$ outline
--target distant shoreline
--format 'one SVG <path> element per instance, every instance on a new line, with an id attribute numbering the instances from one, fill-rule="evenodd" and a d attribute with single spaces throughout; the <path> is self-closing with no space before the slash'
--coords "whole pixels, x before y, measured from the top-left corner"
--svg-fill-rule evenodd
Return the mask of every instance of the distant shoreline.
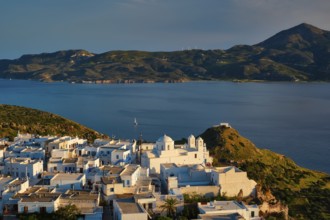
<path id="1" fill-rule="evenodd" d="M 70 81 L 61 80 L 57 81 L 46 81 L 34 79 L 26 79 L 6 78 L 0 78 L 0 80 L 12 80 L 33 81 L 45 83 L 58 83 L 79 84 L 173 84 L 178 83 L 178 84 L 182 83 L 203 82 L 222 82 L 243 83 L 330 83 L 330 81 L 299 81 L 301 80 L 295 81 L 291 81 L 277 80 L 279 81 L 271 80 L 273 81 L 268 80 L 264 80 L 234 79 L 225 79 L 221 80 L 219 79 L 203 80 L 197 79 L 199 80 L 92 80 Z"/>

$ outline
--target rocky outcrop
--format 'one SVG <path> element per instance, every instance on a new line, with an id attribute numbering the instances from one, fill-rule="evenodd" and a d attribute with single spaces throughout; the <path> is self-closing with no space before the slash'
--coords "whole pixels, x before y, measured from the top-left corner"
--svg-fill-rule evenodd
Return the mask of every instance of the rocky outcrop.
<path id="1" fill-rule="evenodd" d="M 267 189 L 263 191 L 262 187 L 259 184 L 257 187 L 257 198 L 262 202 L 260 206 L 259 207 L 260 211 L 260 215 L 264 217 L 271 215 L 281 216 L 283 219 L 288 220 L 288 210 L 289 212 L 288 206 L 281 203 L 280 201 L 276 200 L 275 196 L 273 195 L 269 189 Z"/>

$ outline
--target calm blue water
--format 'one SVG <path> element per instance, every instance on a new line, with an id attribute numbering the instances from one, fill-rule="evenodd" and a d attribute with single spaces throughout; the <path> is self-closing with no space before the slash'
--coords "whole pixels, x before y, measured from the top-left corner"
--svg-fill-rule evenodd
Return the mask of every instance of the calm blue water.
<path id="1" fill-rule="evenodd" d="M 201 133 L 207 128 L 221 122 L 228 122 L 242 134 L 251 140 L 260 148 L 267 148 L 279 153 L 284 154 L 293 159 L 300 165 L 313 169 L 320 170 L 330 173 L 330 84 L 324 83 L 242 83 L 220 82 L 198 82 L 179 84 L 112 84 L 108 85 L 53 83 L 49 84 L 32 81 L 6 80 L 0 80 L 0 103 L 26 106 L 55 113 L 78 122 L 108 135 L 129 139 L 138 138 L 141 131 L 144 139 L 154 141 L 164 133 L 176 139 L 180 139 L 191 134 L 197 135 Z M 140 125 L 134 129 L 133 122 L 135 117 Z"/>

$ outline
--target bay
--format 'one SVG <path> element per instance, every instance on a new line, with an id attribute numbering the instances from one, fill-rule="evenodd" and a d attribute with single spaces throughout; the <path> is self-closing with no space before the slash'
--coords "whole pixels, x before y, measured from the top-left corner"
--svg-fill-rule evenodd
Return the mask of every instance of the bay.
<path id="1" fill-rule="evenodd" d="M 243 83 L 221 82 L 194 82 L 178 84 L 78 84 L 60 83 L 44 83 L 35 81 L 13 80 L 6 80 L 0 79 L 0 103 L 30 107 L 54 113 L 75 121 L 101 132 L 117 138 L 138 139 L 141 133 L 144 140 L 154 141 L 164 133 L 175 139 L 180 139 L 191 134 L 198 135 L 208 128 L 221 122 L 228 122 L 244 136 L 248 138 L 260 148 L 266 148 L 291 158 L 301 166 L 330 173 L 330 84 L 326 83 Z M 137 118 L 138 126 L 133 126 L 134 118 Z"/>

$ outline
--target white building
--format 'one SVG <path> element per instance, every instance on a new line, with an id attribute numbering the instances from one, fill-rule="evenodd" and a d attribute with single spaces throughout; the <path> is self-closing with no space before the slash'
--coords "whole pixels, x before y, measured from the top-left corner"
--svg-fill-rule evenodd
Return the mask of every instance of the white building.
<path id="1" fill-rule="evenodd" d="M 237 196 L 238 193 L 242 190 L 244 198 L 250 195 L 255 197 L 256 191 L 256 187 L 257 183 L 253 180 L 250 180 L 247 176 L 247 172 L 245 172 L 236 167 L 232 166 L 227 166 L 229 167 L 217 167 L 212 170 L 211 177 L 211 181 L 214 185 L 218 185 L 221 186 L 221 194 L 224 194 L 228 196 Z"/>
<path id="2" fill-rule="evenodd" d="M 67 149 L 55 149 L 51 151 L 51 157 L 56 158 L 71 158 L 73 156 L 72 151 L 71 151 Z"/>
<path id="3" fill-rule="evenodd" d="M 18 213 L 36 213 L 34 212 L 41 213 L 51 213 L 56 211 L 58 207 L 58 203 L 60 195 L 59 193 L 42 193 L 44 194 L 39 193 L 34 196 L 31 195 L 26 197 L 21 197 L 19 201 L 18 202 Z"/>
<path id="4" fill-rule="evenodd" d="M 104 177 L 114 176 L 119 177 L 120 173 L 124 170 L 124 167 L 119 166 L 107 165 L 106 166 L 102 166 L 100 167 L 94 168 L 90 171 L 86 173 L 86 180 L 89 186 L 93 185 L 94 183 L 98 183 L 100 184 L 99 186 L 101 187 L 101 178 Z"/>
<path id="5" fill-rule="evenodd" d="M 195 139 L 193 135 L 189 136 L 188 140 L 188 144 L 187 144 L 182 148 L 175 148 L 174 141 L 168 136 L 164 135 L 158 139 L 154 146 L 152 151 L 147 151 L 143 152 L 141 159 L 141 165 L 150 169 L 150 173 L 160 173 L 160 165 L 164 163 L 189 164 L 212 164 L 212 157 L 209 156 L 209 152 L 206 148 L 203 139 L 199 137 L 199 138 Z"/>
<path id="6" fill-rule="evenodd" d="M 25 191 L 29 186 L 29 181 L 25 179 L 20 179 L 16 178 L 6 184 L 5 189 L 6 190 L 3 190 L 0 201 L 0 214 L 5 209 L 9 211 L 14 210 L 15 210 L 15 204 L 17 204 L 14 200 L 14 202 L 10 199 L 17 193 L 19 193 Z"/>
<path id="7" fill-rule="evenodd" d="M 18 213 L 51 213 L 56 211 L 59 207 L 64 206 L 71 204 L 76 205 L 79 210 L 86 220 L 97 220 L 102 218 L 103 209 L 99 206 L 100 198 L 99 193 L 93 193 L 85 191 L 75 190 L 65 190 L 65 192 L 56 188 L 51 190 L 47 188 L 41 187 L 32 187 L 25 190 L 14 195 L 11 199 L 14 203 L 16 201 Z"/>
<path id="8" fill-rule="evenodd" d="M 122 168 L 120 167 L 111 167 L 111 173 L 107 176 L 101 177 L 102 189 L 102 193 L 106 201 L 109 201 L 116 197 L 116 195 L 127 194 L 135 194 L 148 192 L 152 192 L 154 189 L 152 186 L 152 180 L 149 176 L 148 169 L 143 168 L 139 165 L 133 164 L 129 164 Z"/>
<path id="9" fill-rule="evenodd" d="M 56 188 L 67 189 L 81 190 L 86 183 L 86 178 L 84 174 L 76 173 L 59 173 L 55 175 L 50 179 L 50 186 L 55 186 Z"/>
<path id="10" fill-rule="evenodd" d="M 3 162 L 4 158 L 4 152 L 6 151 L 6 147 L 4 146 L 0 146 L 0 163 Z"/>
<path id="11" fill-rule="evenodd" d="M 78 138 L 79 137 L 73 138 L 68 136 L 64 136 L 64 137 L 59 138 L 52 141 L 53 142 L 48 143 L 46 149 L 46 153 L 50 154 L 51 151 L 55 149 L 74 149 L 79 146 L 83 146 L 87 145 L 87 140 Z"/>
<path id="12" fill-rule="evenodd" d="M 237 196 L 241 190 L 243 193 L 243 197 L 251 196 L 255 196 L 256 187 L 257 183 L 253 180 L 251 180 L 247 177 L 247 173 L 233 166 L 225 167 L 206 167 L 202 165 L 177 165 L 173 163 L 163 164 L 162 163 L 160 177 L 163 184 L 169 192 L 178 189 L 180 194 L 197 192 L 198 194 L 209 195 L 209 197 L 217 196 L 219 194 L 229 196 Z"/>
<path id="13" fill-rule="evenodd" d="M 78 160 L 78 158 L 55 158 L 53 157 L 49 159 L 47 166 L 47 171 L 50 172 L 75 172 L 77 171 L 77 167 L 76 164 Z"/>
<path id="14" fill-rule="evenodd" d="M 76 167 L 76 172 L 84 173 L 86 174 L 93 170 L 94 168 L 98 168 L 100 165 L 100 159 L 96 157 L 88 156 L 81 156 L 77 158 Z"/>
<path id="15" fill-rule="evenodd" d="M 27 157 L 33 159 L 39 159 L 43 160 L 45 157 L 45 150 L 41 148 L 29 147 L 27 147 L 20 152 L 20 157 Z"/>
<path id="16" fill-rule="evenodd" d="M 61 196 L 58 205 L 61 206 L 65 206 L 71 204 L 75 204 L 76 206 L 84 217 L 85 220 L 97 220 L 102 219 L 103 209 L 103 207 L 99 206 L 100 201 L 100 197 L 98 193 L 92 193 L 87 191 L 75 190 L 69 190 L 62 194 Z"/>
<path id="17" fill-rule="evenodd" d="M 148 214 L 146 210 L 140 204 L 135 202 L 134 198 L 128 198 L 126 199 L 122 199 L 114 200 L 113 203 L 113 219 L 116 220 L 132 220 L 130 219 L 139 220 L 148 220 Z"/>
<path id="18" fill-rule="evenodd" d="M 6 158 L 5 161 L 5 168 L 4 173 L 9 174 L 14 177 L 27 178 L 25 177 L 33 178 L 37 178 L 43 171 L 43 160 L 33 160 L 29 158 Z"/>
<path id="19" fill-rule="evenodd" d="M 116 165 L 123 165 L 128 164 L 132 162 L 132 155 L 130 150 L 126 149 L 116 149 L 111 152 L 111 164 Z"/>
<path id="20" fill-rule="evenodd" d="M 126 165 L 125 168 L 120 175 L 121 179 L 123 182 L 124 187 L 126 187 L 135 186 L 137 182 L 138 178 L 140 175 L 141 168 L 139 165 L 133 164 L 129 164 L 131 165 Z"/>
<path id="21" fill-rule="evenodd" d="M 257 205 L 246 205 L 242 203 L 235 201 L 213 201 L 205 204 L 199 203 L 198 204 L 198 208 L 200 212 L 199 216 L 199 219 L 232 219 L 228 217 L 234 217 L 233 219 L 252 220 L 258 220 L 263 219 L 259 217 L 259 209 Z"/>

